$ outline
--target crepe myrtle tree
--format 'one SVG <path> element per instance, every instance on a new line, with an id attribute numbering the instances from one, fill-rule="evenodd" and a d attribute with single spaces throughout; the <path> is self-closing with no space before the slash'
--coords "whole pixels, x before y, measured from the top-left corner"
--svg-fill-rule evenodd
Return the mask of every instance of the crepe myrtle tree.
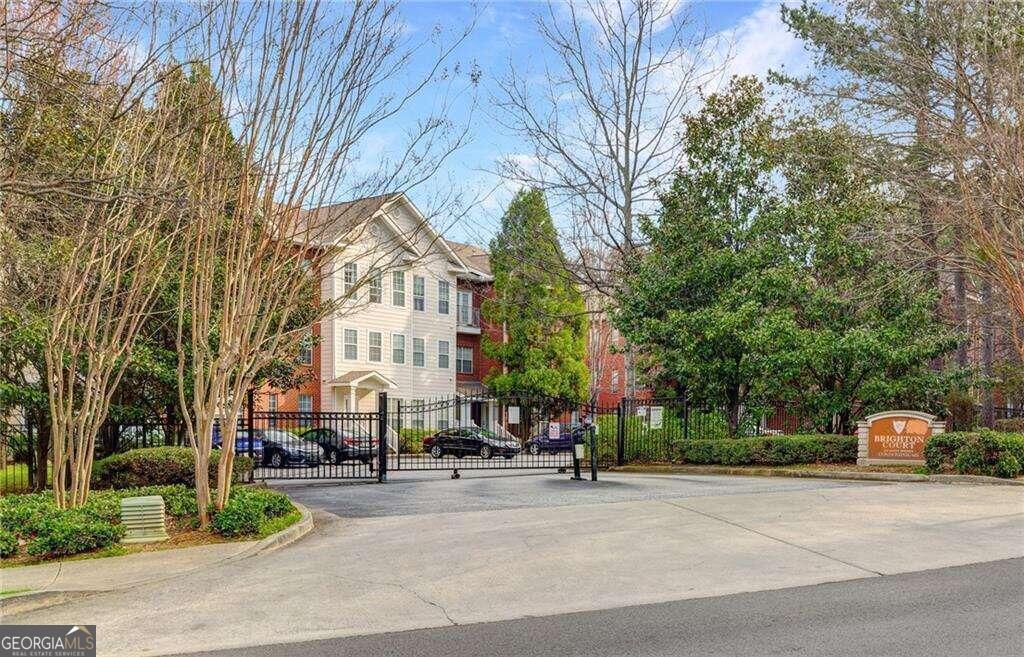
<path id="1" fill-rule="evenodd" d="M 38 331 L 52 448 L 54 496 L 59 507 L 77 507 L 87 500 L 96 438 L 131 359 L 139 330 L 151 313 L 177 227 L 176 185 L 173 174 L 184 157 L 184 148 L 171 125 L 171 108 L 152 98 L 152 89 L 166 68 L 155 64 L 194 25 L 174 20 L 165 33 L 167 42 L 155 43 L 140 36 L 152 20 L 168 16 L 156 5 L 129 10 L 98 2 L 50 3 L 24 2 L 5 8 L 6 65 L 3 77 L 2 148 L 0 235 L 5 270 L 0 277 L 4 310 Z"/>
<path id="2" fill-rule="evenodd" d="M 367 217 L 304 210 L 324 205 L 342 190 L 368 196 L 410 188 L 430 177 L 444 159 L 460 146 L 466 132 L 442 118 L 448 102 L 440 102 L 439 115 L 423 118 L 398 156 L 377 158 L 379 166 L 368 171 L 355 165 L 360 151 L 377 128 L 411 105 L 429 83 L 457 78 L 458 69 L 444 67 L 470 27 L 442 44 L 443 33 L 432 34 L 425 43 L 409 42 L 396 4 L 374 1 L 353 4 L 253 3 L 213 12 L 194 48 L 193 75 L 166 90 L 186 115 L 208 116 L 190 136 L 195 155 L 179 173 L 188 200 L 180 262 L 177 331 L 179 348 L 178 381 L 186 433 L 196 456 L 196 491 L 202 525 L 209 523 L 208 507 L 223 508 L 230 493 L 236 426 L 225 422 L 217 473 L 216 498 L 211 500 L 208 472 L 214 419 L 239 415 L 248 392 L 275 362 L 294 358 L 314 321 L 346 311 L 345 299 L 320 299 L 321 286 L 344 260 L 343 251 L 368 229 Z M 414 52 L 434 44 L 433 68 L 411 81 L 403 77 Z M 383 262 L 393 261 L 397 253 L 374 253 Z M 477 80 L 470 71 L 468 86 Z"/>

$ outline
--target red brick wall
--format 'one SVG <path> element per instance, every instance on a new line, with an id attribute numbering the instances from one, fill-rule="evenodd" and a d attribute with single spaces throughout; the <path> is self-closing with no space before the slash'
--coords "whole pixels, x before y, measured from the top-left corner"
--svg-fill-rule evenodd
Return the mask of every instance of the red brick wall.
<path id="1" fill-rule="evenodd" d="M 473 348 L 473 358 L 474 370 L 472 374 L 457 373 L 457 382 L 483 382 L 492 371 L 501 371 L 501 365 L 498 361 L 484 356 L 481 347 L 482 338 L 485 333 L 498 343 L 502 340 L 502 326 L 489 323 L 481 319 L 481 335 L 474 334 L 458 333 L 456 345 Z M 479 311 L 484 299 L 494 297 L 493 283 L 478 283 L 460 280 L 458 284 L 458 289 L 473 292 L 473 307 Z M 455 367 L 456 352 L 452 353 L 452 366 Z"/>
<path id="2" fill-rule="evenodd" d="M 298 398 L 300 394 L 307 394 L 312 396 L 313 412 L 319 412 L 321 408 L 321 394 L 320 377 L 321 367 L 319 338 L 320 334 L 320 324 L 318 323 L 311 327 L 316 340 L 313 348 L 312 365 L 308 366 L 300 366 L 300 372 L 309 374 L 298 387 L 288 390 L 282 390 L 268 386 L 264 386 L 257 391 L 256 406 L 258 410 L 267 411 L 269 402 L 269 395 L 276 394 L 278 403 L 277 410 L 283 412 L 295 412 L 299 410 Z"/>

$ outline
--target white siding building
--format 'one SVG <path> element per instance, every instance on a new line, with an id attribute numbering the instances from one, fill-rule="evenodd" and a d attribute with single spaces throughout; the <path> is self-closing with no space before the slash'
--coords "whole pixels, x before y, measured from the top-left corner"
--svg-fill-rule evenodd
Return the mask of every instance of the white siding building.
<path id="1" fill-rule="evenodd" d="M 343 253 L 322 285 L 322 300 L 337 302 L 337 311 L 320 325 L 319 378 L 322 411 L 375 411 L 377 392 L 387 391 L 390 397 L 409 400 L 451 396 L 456 393 L 456 301 L 457 277 L 469 269 L 402 193 L 319 208 L 312 213 L 328 213 L 328 221 L 338 226 L 331 234 L 344 243 Z"/>

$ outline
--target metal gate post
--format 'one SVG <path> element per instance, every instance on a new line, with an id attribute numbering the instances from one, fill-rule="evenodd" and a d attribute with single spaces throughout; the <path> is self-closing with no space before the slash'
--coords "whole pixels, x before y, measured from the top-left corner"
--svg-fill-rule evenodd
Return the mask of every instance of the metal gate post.
<path id="1" fill-rule="evenodd" d="M 255 431 L 253 426 L 254 422 L 254 389 L 250 387 L 247 392 L 247 414 L 246 418 L 247 426 L 247 446 L 248 456 L 252 465 L 249 474 L 249 480 L 251 484 L 254 481 L 257 464 L 255 463 L 254 452 Z"/>
<path id="2" fill-rule="evenodd" d="M 597 481 L 597 451 L 596 432 L 593 424 L 589 427 L 590 459 L 591 481 Z"/>
<path id="3" fill-rule="evenodd" d="M 387 432 L 387 420 L 388 397 L 386 392 L 380 392 L 378 398 L 378 482 L 383 483 L 387 481 L 387 461 L 388 457 Z"/>
<path id="4" fill-rule="evenodd" d="M 625 451 L 624 420 L 624 410 L 623 406 L 625 402 L 625 398 L 619 400 L 616 410 L 616 464 L 621 467 L 625 462 Z"/>

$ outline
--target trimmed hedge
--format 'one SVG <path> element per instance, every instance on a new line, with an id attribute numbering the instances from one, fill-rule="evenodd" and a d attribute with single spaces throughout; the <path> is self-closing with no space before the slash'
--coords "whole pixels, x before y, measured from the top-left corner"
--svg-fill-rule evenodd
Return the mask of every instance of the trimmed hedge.
<path id="1" fill-rule="evenodd" d="M 1020 434 L 998 432 L 987 429 L 981 429 L 974 432 L 955 432 L 940 434 L 929 439 L 924 448 L 924 455 L 928 469 L 932 472 L 940 472 L 992 476 L 1004 478 L 1013 478 L 1020 475 L 1024 466 L 1024 435 Z"/>
<path id="2" fill-rule="evenodd" d="M 221 511 L 215 513 L 212 520 L 212 528 L 218 533 L 228 537 L 257 534 L 265 521 L 286 515 L 296 509 L 286 495 L 265 488 L 239 487 L 232 489 L 229 501 Z"/>
<path id="3" fill-rule="evenodd" d="M 188 447 L 152 447 L 131 450 L 104 458 L 94 464 L 92 482 L 93 488 L 127 488 L 131 487 L 180 484 L 192 486 L 195 480 L 195 461 L 192 449 Z M 236 482 L 243 481 L 252 469 L 252 461 L 246 456 L 236 454 L 233 464 L 233 477 Z M 220 454 L 219 450 L 213 450 L 209 467 L 211 480 L 215 479 Z"/>
<path id="4" fill-rule="evenodd" d="M 120 502 L 122 498 L 151 495 L 159 495 L 164 498 L 166 514 L 175 517 L 184 517 L 197 514 L 194 492 L 183 485 L 174 485 L 112 490 L 93 491 L 84 506 L 76 509 L 58 509 L 51 491 L 33 494 L 0 496 L 0 523 L 3 527 L 3 533 L 0 537 L 0 556 L 9 556 L 16 551 L 18 539 L 26 541 L 28 554 L 45 557 L 65 556 L 109 546 L 123 537 L 123 530 L 120 526 Z M 7 540 L 8 535 L 13 538 L 13 543 Z M 3 554 L 9 548 L 11 553 Z"/>
<path id="5" fill-rule="evenodd" d="M 1024 417 L 1019 417 L 1015 418 L 996 419 L 995 421 L 994 429 L 999 432 L 1024 434 Z"/>
<path id="6" fill-rule="evenodd" d="M 803 463 L 840 463 L 856 461 L 857 455 L 857 437 L 821 434 L 816 435 L 768 436 L 767 437 L 708 440 L 703 439 L 678 441 L 674 444 L 675 460 L 683 463 L 731 465 L 764 465 L 773 466 Z"/>

